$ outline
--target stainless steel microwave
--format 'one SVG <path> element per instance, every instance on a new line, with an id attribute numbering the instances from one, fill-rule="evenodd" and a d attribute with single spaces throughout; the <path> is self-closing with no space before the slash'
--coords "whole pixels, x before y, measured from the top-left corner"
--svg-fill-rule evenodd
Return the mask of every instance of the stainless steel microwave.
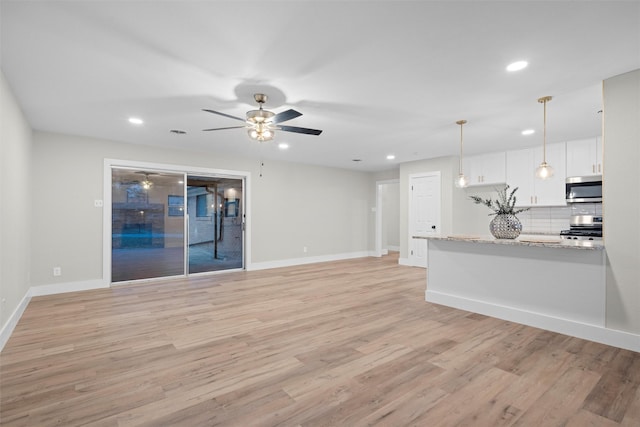
<path id="1" fill-rule="evenodd" d="M 566 178 L 566 203 L 602 203 L 602 178 L 601 174 L 596 176 L 588 176 L 570 177 Z"/>

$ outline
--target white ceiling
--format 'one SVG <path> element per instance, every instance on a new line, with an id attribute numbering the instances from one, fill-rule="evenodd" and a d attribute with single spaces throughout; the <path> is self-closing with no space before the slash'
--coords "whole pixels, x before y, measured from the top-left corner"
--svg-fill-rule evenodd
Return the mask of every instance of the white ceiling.
<path id="1" fill-rule="evenodd" d="M 465 118 L 465 147 L 468 154 L 533 146 L 542 143 L 542 106 L 536 99 L 549 94 L 555 98 L 548 105 L 547 142 L 575 139 L 601 134 L 601 80 L 640 68 L 640 2 L 592 1 L 255 1 L 1 1 L 1 66 L 29 122 L 35 129 L 150 145 L 269 158 L 370 171 L 389 169 L 402 162 L 458 154 L 460 132 L 454 121 Z M 259 144 L 250 140 L 242 128 L 206 133 L 201 129 L 239 125 L 237 121 L 201 111 L 205 108 L 243 117 L 246 111 L 254 108 L 253 93 L 263 92 L 271 97 L 265 107 L 277 113 L 292 107 L 305 115 L 284 124 L 325 130 L 320 137 L 279 132 L 273 142 Z M 529 61 L 529 67 L 515 74 L 504 71 L 507 64 L 521 59 Z M 144 125 L 135 127 L 127 122 L 129 116 L 144 118 Z M 526 138 L 519 133 L 526 127 L 538 132 Z M 288 142 L 288 151 L 278 150 L 277 142 Z M 187 131 L 185 135 L 170 134 L 171 128 Z M 393 162 L 385 159 L 391 152 L 397 156 Z"/>

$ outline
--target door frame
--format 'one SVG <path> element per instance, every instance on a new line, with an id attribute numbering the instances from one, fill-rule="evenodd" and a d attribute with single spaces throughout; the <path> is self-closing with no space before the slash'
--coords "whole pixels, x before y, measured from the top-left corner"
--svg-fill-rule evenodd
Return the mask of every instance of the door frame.
<path id="1" fill-rule="evenodd" d="M 149 170 L 155 170 L 164 172 L 190 174 L 195 175 L 232 177 L 243 180 L 244 187 L 242 196 L 244 209 L 242 213 L 244 225 L 243 242 L 244 270 L 249 270 L 251 265 L 251 204 L 250 189 L 251 173 L 247 171 L 242 171 L 206 168 L 191 166 L 126 160 L 105 158 L 103 168 L 103 258 L 102 277 L 103 283 L 112 286 L 111 280 L 112 228 L 112 168 L 127 168 Z M 139 282 L 147 280 L 157 280 L 161 278 L 139 280 Z M 186 268 L 184 276 L 188 275 Z M 185 255 L 188 249 L 185 248 Z M 187 184 L 185 180 L 185 189 Z"/>
<path id="2" fill-rule="evenodd" d="M 426 172 L 411 174 L 408 177 L 408 187 L 407 187 L 409 196 L 408 199 L 408 228 L 407 226 L 408 234 L 407 257 L 408 265 L 413 266 L 417 266 L 424 267 L 416 262 L 415 258 L 412 254 L 414 230 L 413 219 L 413 205 L 412 186 L 414 178 L 436 177 L 438 182 L 437 188 L 438 188 L 439 209 L 436 227 L 439 233 L 441 229 L 442 215 L 442 188 L 441 171 L 433 171 L 431 172 Z M 428 252 L 427 254 L 427 260 L 428 258 Z"/>

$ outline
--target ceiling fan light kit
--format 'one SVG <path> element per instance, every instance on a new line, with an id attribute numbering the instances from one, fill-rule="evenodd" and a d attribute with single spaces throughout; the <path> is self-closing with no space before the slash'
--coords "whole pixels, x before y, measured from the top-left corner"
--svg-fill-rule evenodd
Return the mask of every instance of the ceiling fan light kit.
<path id="1" fill-rule="evenodd" d="M 204 131 L 211 131 L 227 129 L 243 128 L 247 129 L 249 137 L 260 142 L 272 140 L 278 130 L 289 132 L 316 135 L 320 135 L 322 130 L 313 129 L 290 126 L 282 126 L 277 124 L 301 116 L 302 114 L 292 109 L 276 114 L 271 111 L 262 109 L 268 98 L 265 94 L 258 93 L 254 95 L 254 99 L 259 105 L 259 109 L 247 111 L 245 119 L 239 117 L 216 111 L 207 109 L 202 109 L 204 111 L 224 116 L 236 120 L 245 122 L 244 126 L 204 129 Z"/>
<path id="2" fill-rule="evenodd" d="M 152 186 L 153 184 L 154 183 L 150 181 L 149 177 L 149 173 L 144 173 L 144 180 L 141 182 L 139 183 L 141 184 L 143 189 L 145 190 L 149 190 Z"/>
<path id="3" fill-rule="evenodd" d="M 538 102 L 543 104 L 543 144 L 543 161 L 537 168 L 535 172 L 536 177 L 543 180 L 553 177 L 554 172 L 553 168 L 546 162 L 546 103 L 552 100 L 552 96 L 546 96 L 538 99 Z"/>

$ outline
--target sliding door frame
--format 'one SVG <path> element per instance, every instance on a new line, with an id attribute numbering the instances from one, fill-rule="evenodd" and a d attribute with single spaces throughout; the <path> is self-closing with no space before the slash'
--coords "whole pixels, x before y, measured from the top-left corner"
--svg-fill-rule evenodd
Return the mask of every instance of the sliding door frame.
<path id="1" fill-rule="evenodd" d="M 111 276 L 112 260 L 112 168 L 121 168 L 150 170 L 173 173 L 181 173 L 185 175 L 196 175 L 242 179 L 243 184 L 242 204 L 244 208 L 242 212 L 244 228 L 243 235 L 243 259 L 244 270 L 249 270 L 251 265 L 251 210 L 250 183 L 251 173 L 246 171 L 206 168 L 192 166 L 145 162 L 105 158 L 103 173 L 103 269 L 102 273 L 103 283 L 113 285 Z M 187 218 L 185 218 L 185 233 L 188 233 L 187 226 Z M 156 280 L 160 278 L 137 280 L 140 282 L 146 280 Z M 184 275 L 188 276 L 188 269 L 184 269 Z M 188 254 L 188 248 L 185 247 L 185 254 Z M 187 184 L 185 180 L 185 192 Z"/>

